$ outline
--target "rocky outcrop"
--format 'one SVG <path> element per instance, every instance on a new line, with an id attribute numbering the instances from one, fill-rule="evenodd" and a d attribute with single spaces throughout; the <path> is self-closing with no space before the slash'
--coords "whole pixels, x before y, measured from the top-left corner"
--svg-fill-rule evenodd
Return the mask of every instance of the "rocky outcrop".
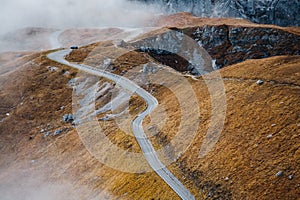
<path id="1" fill-rule="evenodd" d="M 252 0 L 239 0 L 235 3 L 234 7 L 238 12 L 241 17 L 247 18 L 254 22 L 259 23 L 275 24 L 282 26 L 300 26 L 300 0 L 262 0 L 258 1 Z"/>
<path id="2" fill-rule="evenodd" d="M 258 59 L 282 55 L 300 55 L 300 35 L 289 31 L 288 28 L 281 28 L 276 26 L 264 25 L 259 26 L 255 25 L 241 26 L 224 24 L 218 25 L 207 24 L 205 25 L 179 28 L 163 29 L 158 33 L 150 34 L 143 40 L 133 43 L 135 48 L 148 53 L 159 62 L 169 66 L 181 72 L 189 71 L 193 74 L 198 75 L 207 73 L 211 67 L 205 66 L 207 59 L 205 59 L 205 52 L 199 52 L 202 58 L 197 57 L 193 54 L 181 53 L 184 52 L 192 52 L 189 48 L 196 48 L 192 44 L 180 46 L 184 34 L 188 36 L 197 42 L 196 44 L 204 48 L 213 60 L 208 64 L 213 64 L 213 69 L 218 69 L 250 59 Z"/>
<path id="3" fill-rule="evenodd" d="M 251 20 L 252 22 L 270 24 L 274 24 L 282 26 L 300 26 L 300 0 L 258 0 L 260 1 L 252 0 L 186 0 L 181 1 L 177 0 L 138 0 L 152 3 L 157 3 L 161 4 L 169 11 L 173 13 L 176 12 L 190 12 L 197 16 L 202 17 L 239 17 Z"/>
<path id="4" fill-rule="evenodd" d="M 211 64 L 211 60 L 209 55 L 203 48 L 199 48 L 199 45 L 193 40 L 185 35 L 184 31 L 174 29 L 173 31 L 167 28 L 162 30 L 159 34 L 150 34 L 143 39 L 136 41 L 130 44 L 138 51 L 141 51 L 147 53 L 151 56 L 157 61 L 163 64 L 171 67 L 178 71 L 183 72 L 191 72 L 192 74 L 199 75 L 207 73 L 212 71 Z"/>
<path id="5" fill-rule="evenodd" d="M 300 36 L 283 30 L 265 27 L 243 27 L 223 25 L 219 26 L 207 26 L 195 28 L 187 28 L 182 30 L 199 43 L 203 47 L 208 51 L 212 58 L 216 60 L 216 67 L 221 68 L 225 66 L 233 64 L 250 59 L 266 58 L 268 57 L 280 55 L 300 55 Z"/>

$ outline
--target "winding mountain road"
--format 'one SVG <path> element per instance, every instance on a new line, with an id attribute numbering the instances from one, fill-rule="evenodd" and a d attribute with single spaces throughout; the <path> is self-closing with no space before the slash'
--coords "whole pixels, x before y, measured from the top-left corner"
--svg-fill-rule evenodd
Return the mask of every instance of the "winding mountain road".
<path id="1" fill-rule="evenodd" d="M 122 87 L 132 92 L 134 92 L 145 100 L 147 104 L 147 109 L 145 110 L 136 117 L 132 123 L 133 132 L 138 143 L 147 161 L 153 170 L 177 193 L 179 197 L 185 200 L 194 200 L 195 198 L 190 192 L 167 168 L 160 160 L 153 146 L 147 137 L 143 129 L 142 124 L 144 118 L 148 115 L 155 109 L 158 104 L 156 98 L 136 84 L 128 79 L 109 72 L 92 67 L 87 65 L 71 63 L 64 59 L 65 55 L 69 54 L 72 50 L 61 50 L 49 54 L 48 58 L 62 64 L 81 70 L 94 75 L 104 77 L 111 80 L 115 82 Z M 58 37 L 59 34 L 53 34 L 53 37 Z M 57 44 L 53 39 L 52 41 L 53 44 Z"/>

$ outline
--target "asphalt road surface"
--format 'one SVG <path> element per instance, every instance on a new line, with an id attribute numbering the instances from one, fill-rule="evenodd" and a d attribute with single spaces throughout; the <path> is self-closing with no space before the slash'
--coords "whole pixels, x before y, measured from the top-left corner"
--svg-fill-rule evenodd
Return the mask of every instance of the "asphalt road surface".
<path id="1" fill-rule="evenodd" d="M 70 63 L 64 59 L 64 56 L 70 53 L 71 50 L 61 50 L 48 55 L 48 58 L 55 61 L 60 63 L 86 72 L 94 75 L 104 77 L 111 80 L 115 82 L 122 87 L 132 92 L 134 92 L 145 100 L 147 104 L 147 109 L 145 110 L 136 117 L 132 123 L 133 132 L 146 159 L 151 167 L 171 188 L 177 193 L 179 197 L 185 200 L 191 200 L 196 199 L 189 191 L 167 168 L 159 159 L 155 150 L 151 143 L 147 137 L 143 129 L 142 124 L 144 118 L 152 112 L 158 104 L 157 100 L 149 93 L 145 90 L 140 87 L 136 84 L 128 79 L 109 72 L 88 66 L 87 65 Z"/>

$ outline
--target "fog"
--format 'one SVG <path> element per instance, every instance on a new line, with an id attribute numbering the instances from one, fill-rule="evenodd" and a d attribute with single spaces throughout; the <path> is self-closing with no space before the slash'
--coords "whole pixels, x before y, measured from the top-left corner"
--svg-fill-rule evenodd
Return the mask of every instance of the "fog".
<path id="1" fill-rule="evenodd" d="M 33 27 L 63 28 L 74 27 L 81 27 L 114 26 L 131 26 L 129 27 L 141 26 L 154 15 L 160 12 L 158 8 L 154 6 L 150 7 L 144 4 L 139 3 L 126 0 L 25 0 L 1 0 L 0 14 L 1 24 L 1 34 L 2 34 L 18 29 L 16 28 Z"/>
<path id="2" fill-rule="evenodd" d="M 63 179 L 59 181 L 49 181 L 49 178 L 46 178 L 47 169 L 42 171 L 38 170 L 32 173 L 32 169 L 27 169 L 25 170 L 20 170 L 14 171 L 10 170 L 6 170 L 0 174 L 1 183 L 0 184 L 0 199 L 3 200 L 70 200 L 87 199 L 91 200 L 100 199 L 110 199 L 113 197 L 104 190 L 93 191 L 82 185 L 76 185 L 70 181 Z M 7 175 L 6 172 L 10 172 Z"/>
<path id="3" fill-rule="evenodd" d="M 23 40 L 23 35 L 28 34 L 18 30 L 29 27 L 38 27 L 56 29 L 61 29 L 81 27 L 137 27 L 148 26 L 152 18 L 161 13 L 161 10 L 157 7 L 153 5 L 151 6 L 133 1 L 127 0 L 1 0 L 0 13 L 1 26 L 0 31 L 0 52 L 7 50 L 11 51 L 16 50 L 37 50 L 41 45 L 45 36 Z M 40 40 L 38 45 L 33 43 L 38 40 Z"/>

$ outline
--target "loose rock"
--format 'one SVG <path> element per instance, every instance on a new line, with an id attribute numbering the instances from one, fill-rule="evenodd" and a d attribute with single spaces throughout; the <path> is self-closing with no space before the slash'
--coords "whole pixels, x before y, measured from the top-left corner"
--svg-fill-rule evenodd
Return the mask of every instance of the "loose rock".
<path id="1" fill-rule="evenodd" d="M 54 136 L 56 136 L 60 135 L 63 131 L 61 130 L 57 130 L 54 132 Z"/>
<path id="2" fill-rule="evenodd" d="M 288 176 L 288 179 L 291 180 L 294 178 L 294 174 L 292 174 Z"/>
<path id="3" fill-rule="evenodd" d="M 267 136 L 267 139 L 271 139 L 273 136 L 274 135 L 270 134 Z"/>
<path id="4" fill-rule="evenodd" d="M 51 132 L 48 132 L 44 134 L 44 137 L 47 137 L 51 135 Z"/>
<path id="5" fill-rule="evenodd" d="M 280 171 L 276 173 L 276 177 L 281 177 L 283 175 L 283 171 Z"/>
<path id="6" fill-rule="evenodd" d="M 52 66 L 47 67 L 48 70 L 52 72 L 54 72 L 58 71 L 58 67 Z"/>
<path id="7" fill-rule="evenodd" d="M 70 122 L 72 122 L 74 120 L 74 116 L 71 114 L 65 114 L 63 117 L 63 121 L 67 123 Z"/>
<path id="8" fill-rule="evenodd" d="M 264 82 L 265 81 L 259 80 L 255 83 L 257 83 L 257 85 L 262 85 Z"/>
<path id="9" fill-rule="evenodd" d="M 70 74 L 70 73 L 71 72 L 67 71 L 62 75 L 67 76 L 71 75 Z"/>
<path id="10" fill-rule="evenodd" d="M 99 120 L 105 121 L 109 121 L 107 120 L 111 119 L 107 116 L 103 117 Z"/>

